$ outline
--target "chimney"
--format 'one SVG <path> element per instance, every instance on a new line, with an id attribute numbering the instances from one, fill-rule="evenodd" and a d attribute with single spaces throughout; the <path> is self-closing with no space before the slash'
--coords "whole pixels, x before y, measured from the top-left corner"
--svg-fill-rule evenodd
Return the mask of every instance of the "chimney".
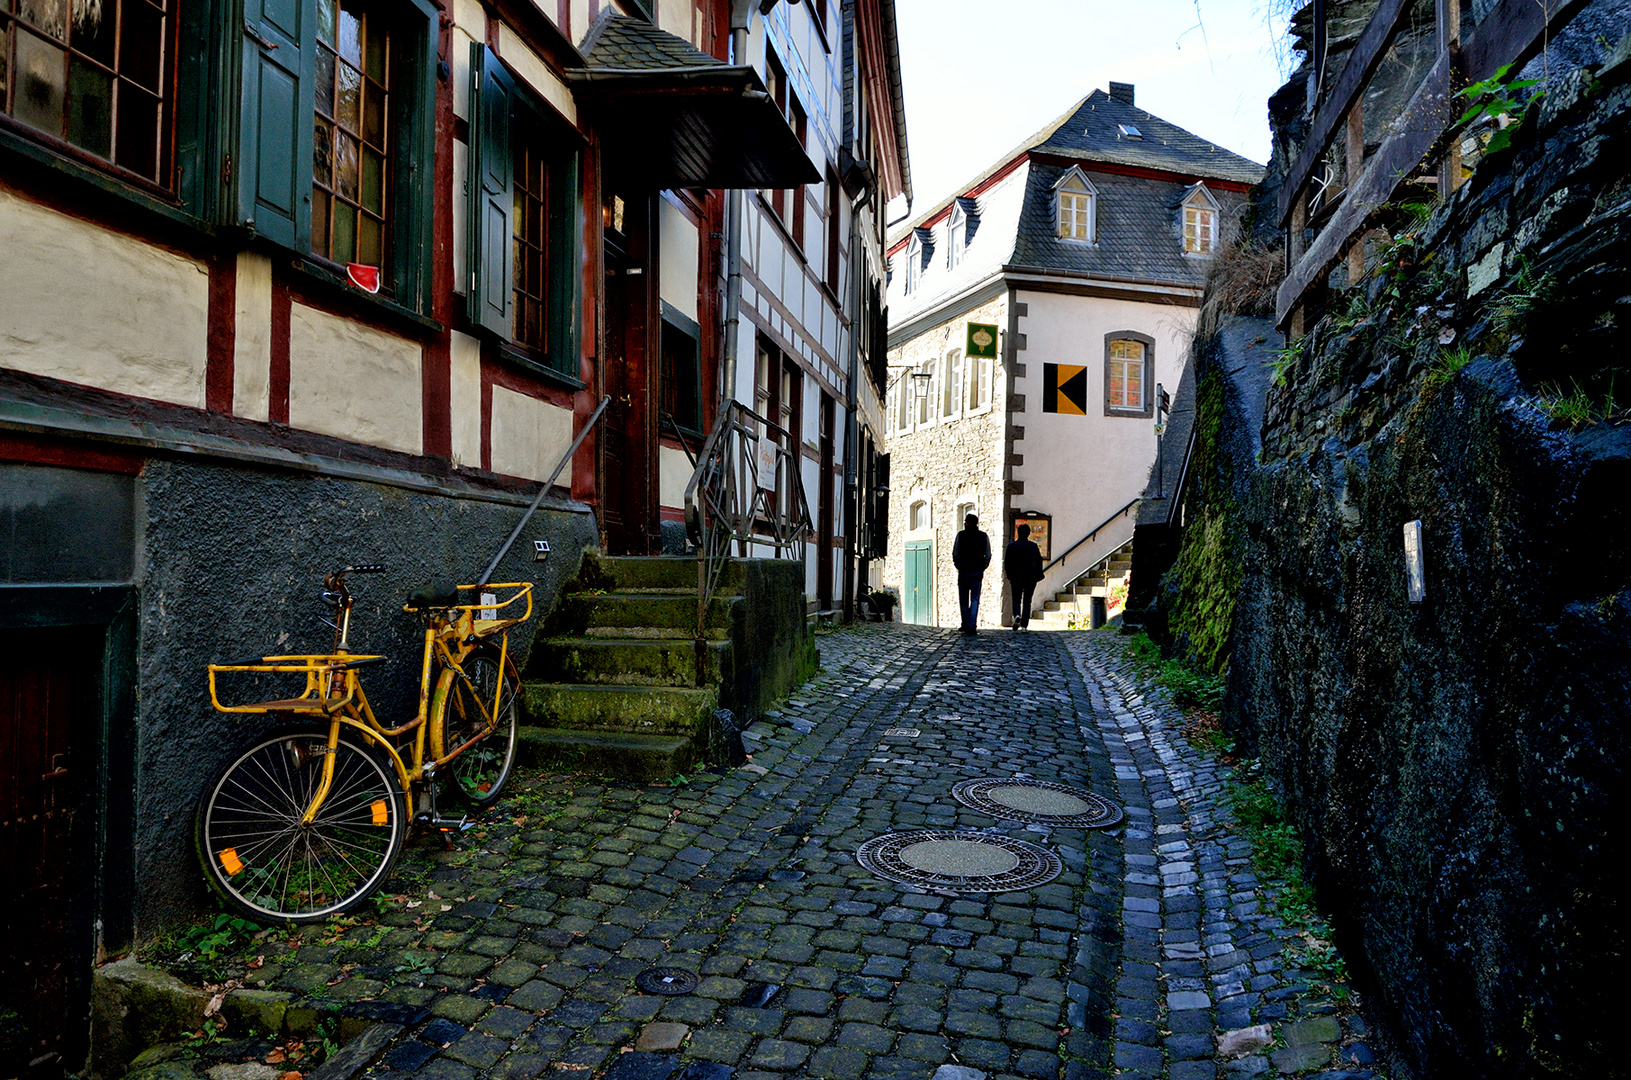
<path id="1" fill-rule="evenodd" d="M 1135 104 L 1135 84 L 1110 81 L 1108 92 L 1111 98 L 1131 106 Z"/>

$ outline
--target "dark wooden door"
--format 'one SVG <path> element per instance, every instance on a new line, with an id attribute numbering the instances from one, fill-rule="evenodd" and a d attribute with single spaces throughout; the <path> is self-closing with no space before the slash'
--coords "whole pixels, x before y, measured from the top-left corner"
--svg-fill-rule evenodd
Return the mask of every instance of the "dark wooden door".
<path id="1" fill-rule="evenodd" d="M 818 564 L 817 569 L 817 595 L 819 609 L 830 610 L 833 606 L 833 568 L 835 517 L 833 493 L 833 475 L 835 451 L 835 402 L 831 396 L 822 391 L 820 404 L 819 457 L 817 503 Z"/>
<path id="2" fill-rule="evenodd" d="M 604 295 L 605 345 L 603 363 L 605 393 L 611 398 L 600 436 L 602 513 L 606 549 L 610 554 L 653 554 L 659 547 L 656 471 L 656 414 L 652 397 L 657 381 L 653 367 L 660 363 L 660 354 L 652 347 L 651 274 L 649 217 L 651 196 L 635 196 L 613 203 L 620 208 L 608 216 L 622 224 L 622 229 L 608 228 L 604 234 L 605 291 Z"/>
<path id="3" fill-rule="evenodd" d="M 81 633 L 69 630 L 0 631 L 0 865 L 12 883 L 8 900 L 0 909 L 0 1057 L 13 1075 L 46 1078 L 82 1062 L 88 1026 L 87 982 L 91 963 L 89 922 L 93 877 L 87 871 L 95 856 L 80 840 L 92 823 L 88 796 L 94 792 L 94 731 L 87 736 L 82 719 L 94 697 L 102 665 L 100 650 Z"/>

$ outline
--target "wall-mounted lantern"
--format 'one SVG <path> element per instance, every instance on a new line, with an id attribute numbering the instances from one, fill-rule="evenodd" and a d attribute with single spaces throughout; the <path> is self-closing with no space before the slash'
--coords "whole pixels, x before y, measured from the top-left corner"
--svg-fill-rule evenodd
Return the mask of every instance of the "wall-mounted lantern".
<path id="1" fill-rule="evenodd" d="M 1403 524 L 1403 538 L 1407 579 L 1408 600 L 1413 604 L 1423 602 L 1425 598 L 1425 585 L 1424 554 L 1422 540 L 1422 522 L 1418 519 Z"/>

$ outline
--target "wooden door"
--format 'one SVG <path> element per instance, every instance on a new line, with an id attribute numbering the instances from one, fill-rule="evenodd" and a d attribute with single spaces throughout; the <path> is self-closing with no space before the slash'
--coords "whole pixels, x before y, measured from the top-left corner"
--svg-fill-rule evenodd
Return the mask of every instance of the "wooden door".
<path id="1" fill-rule="evenodd" d="M 820 406 L 819 458 L 817 504 L 817 532 L 818 540 L 817 595 L 819 608 L 826 610 L 833 608 L 833 594 L 834 574 L 833 569 L 835 518 L 833 492 L 835 445 L 835 403 L 832 397 L 822 391 Z"/>
<path id="2" fill-rule="evenodd" d="M 94 792 L 94 756 L 80 720 L 94 697 L 102 666 L 101 651 L 79 631 L 42 629 L 0 632 L 0 863 L 12 884 L 8 901 L 0 911 L 0 1056 L 12 1077 L 51 1078 L 82 1062 L 88 1027 L 88 980 L 91 963 L 88 911 L 93 907 L 91 865 L 95 851 L 81 850 L 80 838 L 93 826 L 88 796 Z"/>
<path id="3" fill-rule="evenodd" d="M 922 625 L 931 625 L 933 621 L 933 595 L 934 583 L 933 574 L 932 541 L 912 541 L 905 544 L 902 606 L 904 622 Z"/>
<path id="4" fill-rule="evenodd" d="M 652 398 L 657 382 L 652 366 L 661 362 L 650 340 L 653 330 L 649 249 L 650 196 L 631 196 L 626 200 L 613 196 L 616 212 L 606 215 L 622 227 L 607 226 L 604 236 L 605 289 L 604 294 L 605 342 L 602 366 L 605 392 L 612 398 L 599 435 L 601 511 L 607 553 L 641 555 L 656 553 L 660 546 L 656 485 L 656 413 Z"/>

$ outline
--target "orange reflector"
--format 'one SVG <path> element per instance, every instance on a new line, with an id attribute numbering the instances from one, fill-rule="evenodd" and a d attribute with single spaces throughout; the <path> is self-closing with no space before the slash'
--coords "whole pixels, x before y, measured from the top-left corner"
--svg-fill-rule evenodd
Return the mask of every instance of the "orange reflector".
<path id="1" fill-rule="evenodd" d="M 376 800 L 371 804 L 372 818 L 372 824 L 379 826 L 384 826 L 388 824 L 388 810 L 387 803 L 383 800 Z"/>
<path id="2" fill-rule="evenodd" d="M 234 876 L 244 869 L 244 865 L 233 848 L 228 848 L 222 850 L 219 854 L 219 860 L 229 876 Z"/>

